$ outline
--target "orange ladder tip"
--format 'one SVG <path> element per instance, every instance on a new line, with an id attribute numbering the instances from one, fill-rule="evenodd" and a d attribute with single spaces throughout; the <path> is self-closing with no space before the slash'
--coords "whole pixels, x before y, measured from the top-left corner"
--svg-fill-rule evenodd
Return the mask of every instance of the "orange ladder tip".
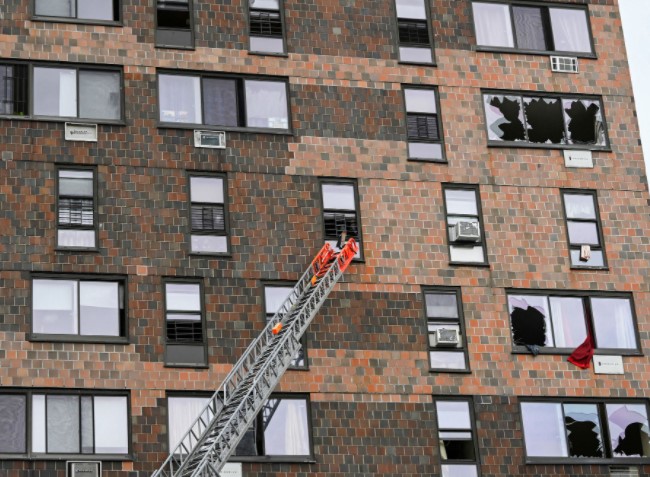
<path id="1" fill-rule="evenodd" d="M 276 335 L 280 332 L 283 326 L 280 322 L 273 326 L 272 331 L 273 334 Z"/>

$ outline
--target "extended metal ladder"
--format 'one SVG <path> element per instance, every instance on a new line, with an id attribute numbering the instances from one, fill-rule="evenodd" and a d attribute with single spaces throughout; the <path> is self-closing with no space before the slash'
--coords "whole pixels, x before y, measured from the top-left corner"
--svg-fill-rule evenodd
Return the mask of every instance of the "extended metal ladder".
<path id="1" fill-rule="evenodd" d="M 300 347 L 300 339 L 325 300 L 358 251 L 358 244 L 351 238 L 340 251 L 336 252 L 329 244 L 325 244 L 278 311 L 241 357 L 171 454 L 152 477 L 218 477 L 218 473 L 227 461 L 297 353 Z"/>

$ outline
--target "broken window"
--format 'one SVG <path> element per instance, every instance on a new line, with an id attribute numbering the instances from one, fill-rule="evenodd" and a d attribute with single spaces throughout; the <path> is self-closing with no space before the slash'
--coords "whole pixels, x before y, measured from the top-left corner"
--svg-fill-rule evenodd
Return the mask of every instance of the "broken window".
<path id="1" fill-rule="evenodd" d="M 362 249 L 360 225 L 357 204 L 357 200 L 356 183 L 347 181 L 335 181 L 337 182 L 323 181 L 321 185 L 323 205 L 324 235 L 325 241 L 331 244 L 337 251 L 350 238 L 354 238 L 357 242 L 359 246 L 359 250 L 354 258 L 360 258 Z"/>
<path id="2" fill-rule="evenodd" d="M 529 5 L 516 1 L 510 1 L 505 4 L 499 4 L 476 1 L 472 3 L 477 45 L 492 48 L 505 48 L 536 52 L 563 52 L 575 54 L 593 55 L 593 50 L 588 20 L 588 13 L 586 7 L 579 7 L 548 5 Z"/>
<path id="3" fill-rule="evenodd" d="M 444 160 L 444 156 L 440 120 L 438 113 L 437 98 L 437 91 L 434 89 L 416 88 L 409 87 L 404 89 L 404 94 L 407 116 L 408 156 L 412 159 L 437 160 Z"/>
<path id="4" fill-rule="evenodd" d="M 650 456 L 650 440 L 646 405 L 642 403 L 588 402 L 568 399 L 566 402 L 540 402 L 526 401 L 521 403 L 521 407 L 526 453 L 529 460 L 542 458 L 609 459 Z"/>
<path id="5" fill-rule="evenodd" d="M 489 143 L 496 145 L 507 143 L 522 145 L 526 143 L 561 147 L 566 145 L 585 146 L 599 148 L 608 146 L 602 111 L 602 102 L 598 99 L 565 98 L 560 96 L 548 95 L 485 93 L 483 95 L 486 123 Z"/>
<path id="6" fill-rule="evenodd" d="M 255 52 L 274 53 L 284 53 L 283 22 L 281 0 L 249 0 L 250 50 Z"/>
<path id="7" fill-rule="evenodd" d="M 156 45 L 163 47 L 189 48 L 193 47 L 192 8 L 191 0 L 157 0 L 156 21 Z"/>
<path id="8" fill-rule="evenodd" d="M 462 305 L 460 289 L 435 288 L 424 290 L 425 310 L 427 319 L 429 348 L 430 364 L 431 369 L 449 371 L 468 369 L 468 364 L 464 326 L 462 315 Z"/>
<path id="9" fill-rule="evenodd" d="M 591 191 L 563 191 L 562 195 L 566 220 L 571 263 L 572 267 L 605 267 L 605 257 L 602 242 L 602 234 L 596 200 L 596 193 Z"/>
<path id="10" fill-rule="evenodd" d="M 627 297 L 615 296 L 605 296 L 601 297 L 589 296 L 554 295 L 542 293 L 532 294 L 513 294 L 508 294 L 508 302 L 514 346 L 526 347 L 535 354 L 541 348 L 560 349 L 568 351 L 573 350 L 586 340 L 588 327 L 595 340 L 596 349 L 610 349 L 635 354 L 638 350 L 631 299 Z"/>
<path id="11" fill-rule="evenodd" d="M 189 178 L 190 184 L 191 240 L 191 252 L 196 253 L 228 253 L 228 243 L 227 222 L 225 200 L 225 176 L 191 174 Z"/>
<path id="12" fill-rule="evenodd" d="M 427 7 L 424 0 L 395 0 L 396 10 L 398 23 L 399 43 L 399 58 L 401 62 L 422 63 L 433 63 L 433 48 L 428 17 Z"/>
<path id="13" fill-rule="evenodd" d="M 441 462 L 442 477 L 478 477 L 478 455 L 471 402 L 469 399 L 438 399 L 435 401 L 439 442 L 439 451 Z"/>
<path id="14" fill-rule="evenodd" d="M 265 285 L 264 290 L 265 318 L 267 322 L 273 318 L 288 297 L 289 297 L 293 290 L 293 286 L 273 285 Z M 296 368 L 303 369 L 307 368 L 306 343 L 305 335 L 303 335 L 301 339 L 301 346 L 296 355 L 291 362 L 290 367 L 295 369 Z"/>
<path id="15" fill-rule="evenodd" d="M 482 225 L 480 206 L 480 200 L 478 186 L 466 185 L 446 184 L 443 188 L 446 212 L 447 235 L 450 252 L 450 259 L 452 263 L 474 263 L 483 264 L 487 262 L 487 255 Z"/>

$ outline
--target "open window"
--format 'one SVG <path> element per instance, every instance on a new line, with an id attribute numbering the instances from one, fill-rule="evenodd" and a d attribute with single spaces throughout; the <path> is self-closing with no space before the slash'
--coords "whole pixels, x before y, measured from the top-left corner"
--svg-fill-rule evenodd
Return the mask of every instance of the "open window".
<path id="1" fill-rule="evenodd" d="M 193 31 L 192 4 L 192 0 L 157 0 L 156 21 L 156 45 L 160 47 L 183 48 L 193 48 L 194 44 Z"/>
<path id="2" fill-rule="evenodd" d="M 205 328 L 203 307 L 202 288 L 200 282 L 184 281 L 174 281 L 165 282 L 165 349 L 165 362 L 166 366 L 187 367 L 207 367 L 207 341 L 205 337 Z"/>
<path id="3" fill-rule="evenodd" d="M 473 413 L 471 400 L 466 398 L 456 398 L 452 399 L 436 398 L 435 403 L 436 410 L 442 477 L 479 477 L 479 458 Z"/>
<path id="4" fill-rule="evenodd" d="M 335 249 L 340 250 L 348 238 L 354 238 L 359 246 L 359 250 L 355 256 L 355 260 L 362 257 L 361 229 L 358 208 L 358 203 L 356 182 L 342 179 L 323 179 L 321 183 L 323 206 L 324 240 L 331 244 Z"/>
<path id="5" fill-rule="evenodd" d="M 249 0 L 249 30 L 250 52 L 271 53 L 280 54 L 285 53 L 285 46 L 283 20 L 283 11 L 282 0 Z"/>

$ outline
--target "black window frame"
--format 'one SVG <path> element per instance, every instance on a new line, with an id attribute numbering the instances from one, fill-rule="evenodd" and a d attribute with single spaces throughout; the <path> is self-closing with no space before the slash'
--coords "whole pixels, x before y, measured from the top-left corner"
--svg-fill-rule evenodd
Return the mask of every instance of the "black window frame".
<path id="1" fill-rule="evenodd" d="M 576 150 L 586 150 L 612 152 L 611 145 L 608 129 L 608 124 L 605 111 L 603 96 L 579 94 L 546 92 L 540 91 L 521 91 L 507 90 L 481 89 L 481 106 L 483 110 L 483 116 L 486 141 L 488 147 L 513 148 Z M 535 143 L 528 140 L 524 141 L 513 141 L 491 140 L 489 136 L 489 126 L 487 118 L 486 101 L 486 97 L 495 95 L 498 96 L 517 96 L 523 106 L 524 97 L 529 98 L 542 98 L 559 100 L 562 107 L 562 121 L 563 131 L 567 132 L 567 127 L 564 108 L 562 101 L 572 99 L 582 101 L 597 101 L 600 106 L 600 114 L 602 118 L 602 125 L 604 132 L 605 144 L 601 146 L 596 144 L 561 144 Z M 524 131 L 526 131 L 526 118 L 525 111 L 521 110 L 521 114 L 524 118 Z"/>
<path id="2" fill-rule="evenodd" d="M 202 279 L 198 278 L 168 277 L 164 277 L 162 283 L 163 287 L 164 327 L 163 332 L 164 354 L 164 368 L 180 368 L 203 369 L 209 368 L 209 358 L 207 329 L 206 325 L 207 319 L 204 285 Z M 190 285 L 197 285 L 199 288 L 200 310 L 198 313 L 201 317 L 200 321 L 202 337 L 201 342 L 193 342 L 173 341 L 169 339 L 167 330 L 168 324 L 167 314 L 181 315 L 185 314 L 192 315 L 196 315 L 197 311 L 169 309 L 167 301 L 167 284 Z M 173 349 L 173 345 L 201 347 L 203 352 L 203 363 L 177 362 L 170 360 L 170 344 Z"/>
<path id="3" fill-rule="evenodd" d="M 359 247 L 358 256 L 353 258 L 353 262 L 364 262 L 364 253 L 362 229 L 358 183 L 356 179 L 341 178 L 321 177 L 319 180 L 319 185 L 321 204 L 321 215 L 323 238 L 325 242 L 337 241 L 339 239 L 327 235 L 325 220 L 325 213 L 339 213 L 349 214 L 354 211 L 357 229 L 357 243 Z M 325 209 L 324 204 L 324 196 L 323 185 L 350 185 L 353 187 L 355 204 L 355 209 Z"/>
<path id="4" fill-rule="evenodd" d="M 37 388 L 26 389 L 20 388 L 0 388 L 0 395 L 13 395 L 24 396 L 26 400 L 25 419 L 25 453 L 0 454 L 0 460 L 9 460 L 13 459 L 26 460 L 56 460 L 64 458 L 68 460 L 91 460 L 114 461 L 129 461 L 133 459 L 132 429 L 131 422 L 131 399 L 130 392 L 126 390 L 73 389 Z M 122 397 L 126 397 L 127 440 L 128 454 L 81 453 L 77 454 L 60 453 L 34 452 L 32 444 L 33 436 L 33 411 L 32 404 L 34 395 L 59 396 Z M 93 429 L 93 448 L 95 445 L 95 429 Z M 47 434 L 47 418 L 46 416 L 45 428 Z M 47 449 L 47 438 L 45 444 Z"/>
<path id="5" fill-rule="evenodd" d="M 289 78 L 281 76 L 241 75 L 223 74 L 219 73 L 215 74 L 197 71 L 158 69 L 156 74 L 157 90 L 157 123 L 159 128 L 216 130 L 223 131 L 256 132 L 268 134 L 287 135 L 293 135 L 292 128 L 291 100 L 290 95 Z M 160 94 L 160 75 L 176 75 L 184 77 L 199 77 L 202 120 L 202 123 L 168 122 L 161 120 Z M 287 129 L 277 128 L 247 127 L 245 80 L 256 81 L 264 81 L 276 83 L 281 83 L 285 85 L 287 108 Z M 205 114 L 203 88 L 203 79 L 232 80 L 236 81 L 237 105 L 237 126 L 230 126 L 205 124 Z"/>
<path id="6" fill-rule="evenodd" d="M 447 163 L 445 148 L 444 134 L 441 116 L 439 89 L 437 86 L 427 86 L 408 84 L 402 84 L 402 94 L 406 124 L 407 148 L 408 161 L 436 162 L 437 163 Z M 436 114 L 429 113 L 409 112 L 406 99 L 406 90 L 416 90 L 433 91 L 435 99 Z M 413 117 L 418 116 L 435 117 L 438 133 L 438 139 L 434 140 L 429 139 L 411 138 L 409 134 L 409 116 Z M 435 144 L 439 144 L 441 148 L 441 159 L 436 159 L 423 158 L 410 155 L 409 146 L 410 142 L 418 143 Z"/>
<path id="7" fill-rule="evenodd" d="M 55 189 L 56 205 L 56 250 L 65 251 L 95 251 L 99 250 L 98 204 L 98 189 L 97 168 L 93 166 L 82 166 L 71 164 L 56 164 L 56 185 Z M 91 172 L 93 175 L 92 181 L 93 189 L 93 227 L 87 226 L 61 225 L 60 218 L 59 214 L 61 209 L 61 199 L 59 182 L 60 182 L 60 171 L 74 171 Z M 95 245 L 92 247 L 70 246 L 61 245 L 59 242 L 59 229 L 82 230 L 94 230 L 94 241 Z"/>
<path id="8" fill-rule="evenodd" d="M 489 267 L 489 260 L 487 250 L 484 215 L 483 215 L 480 192 L 480 184 L 442 183 L 442 199 L 445 217 L 445 239 L 447 243 L 449 262 L 450 265 Z M 450 239 L 449 234 L 450 233 L 449 216 L 445 192 L 448 190 L 453 190 L 474 191 L 478 216 L 471 214 L 453 214 L 454 217 L 476 218 L 479 224 L 480 232 L 481 236 L 478 242 L 469 242 L 475 246 L 480 244 L 482 248 L 484 258 L 483 262 L 459 261 L 452 260 L 451 251 L 451 247 L 453 244 Z"/>
<path id="9" fill-rule="evenodd" d="M 427 349 L 429 354 L 429 371 L 437 373 L 471 373 L 469 356 L 468 343 L 466 332 L 465 320 L 463 311 L 462 292 L 461 287 L 441 286 L 423 286 L 421 292 L 424 312 L 424 316 L 426 320 Z M 429 324 L 439 324 L 442 323 L 447 323 L 459 326 L 459 334 L 462 341 L 460 345 L 455 347 L 432 347 L 429 337 L 430 333 L 428 328 Z M 452 295 L 456 297 L 457 319 L 444 317 L 430 317 L 428 313 L 426 299 L 426 295 Z M 430 354 L 437 351 L 450 351 L 459 354 L 463 353 L 465 366 L 464 369 L 432 367 Z"/>
<path id="10" fill-rule="evenodd" d="M 181 28 L 159 27 L 159 10 L 164 10 L 159 3 L 174 3 L 174 0 L 154 0 L 155 16 L 154 30 L 155 40 L 155 47 L 159 48 L 189 50 L 195 50 L 195 18 L 193 0 L 187 0 L 188 4 L 189 28 Z M 178 36 L 190 37 L 176 43 L 173 40 L 174 33 Z M 175 3 L 183 3 L 182 1 Z"/>
<path id="11" fill-rule="evenodd" d="M 70 342 L 108 344 L 130 344 L 129 332 L 130 326 L 129 322 L 128 277 L 123 275 L 80 274 L 36 273 L 30 276 L 30 308 L 28 341 L 35 342 Z M 122 336 L 87 335 L 35 333 L 33 329 L 34 319 L 34 280 L 47 280 L 76 281 L 78 291 L 80 282 L 114 282 L 118 284 L 118 299 L 120 288 L 122 291 L 122 315 L 119 324 Z M 80 307 L 81 293 L 77 291 L 77 321 L 80 321 Z"/>
<path id="12" fill-rule="evenodd" d="M 569 256 L 570 265 L 572 269 L 601 270 L 608 270 L 608 265 L 603 230 L 598 202 L 597 190 L 575 189 L 560 189 L 561 196 Z M 583 262 L 584 265 L 578 264 L 574 264 L 571 256 L 572 252 L 577 250 L 579 255 L 582 244 L 575 244 L 571 243 L 569 233 L 569 222 L 575 222 L 594 223 L 597 229 L 599 245 L 590 245 L 591 249 L 602 252 L 603 258 L 603 265 L 591 266 L 587 264 L 590 262 Z M 568 218 L 567 213 L 565 195 L 579 195 L 588 196 L 592 197 L 596 219 Z"/>
<path id="13" fill-rule="evenodd" d="M 10 59 L 8 60 L 0 60 L 0 66 L 25 66 L 27 69 L 27 76 L 25 82 L 22 86 L 27 95 L 27 112 L 24 114 L 0 114 L 0 119 L 23 120 L 32 120 L 58 122 L 75 122 L 99 124 L 114 125 L 122 126 L 126 125 L 125 120 L 125 102 L 124 73 L 122 67 L 71 63 L 34 62 L 16 61 Z M 76 84 L 77 106 L 76 116 L 58 116 L 34 115 L 34 68 L 47 68 L 73 70 L 76 72 Z M 79 100 L 79 71 L 98 72 L 107 72 L 118 73 L 120 78 L 119 90 L 120 96 L 120 119 L 85 118 L 79 117 L 79 110 L 81 103 Z"/>
<path id="14" fill-rule="evenodd" d="M 113 20 L 91 19 L 81 19 L 77 17 L 63 17 L 44 15 L 38 15 L 36 12 L 36 3 L 40 0 L 31 0 L 30 3 L 32 20 L 37 21 L 43 21 L 61 23 L 68 23 L 111 26 L 123 26 L 123 17 L 123 0 L 112 0 L 115 19 Z M 77 3 L 84 0 L 76 0 Z M 42 0 L 47 1 L 51 0 Z"/>
<path id="15" fill-rule="evenodd" d="M 252 31 L 253 25 L 253 12 L 262 11 L 270 12 L 271 10 L 266 9 L 254 8 L 249 1 L 245 2 L 247 10 L 248 38 L 248 51 L 250 54 L 274 56 L 284 57 L 288 56 L 286 34 L 286 23 L 284 7 L 284 0 L 277 0 L 279 5 L 278 11 L 281 31 L 281 35 L 254 35 Z M 251 46 L 251 36 L 267 36 L 271 38 L 278 38 L 282 40 L 282 52 L 273 52 L 261 50 L 254 50 Z"/>
<path id="16" fill-rule="evenodd" d="M 587 328 L 593 339 L 594 353 L 600 355 L 635 356 L 643 356 L 639 331 L 638 321 L 633 294 L 626 292 L 593 291 L 567 290 L 528 289 L 506 288 L 506 301 L 505 305 L 512 342 L 512 354 L 530 354 L 529 350 L 523 345 L 515 345 L 512 330 L 512 320 L 509 305 L 509 297 L 527 295 L 533 296 L 577 298 L 582 300 Z M 597 338 L 594 328 L 591 298 L 602 298 L 625 299 L 629 300 L 633 327 L 635 336 L 636 348 L 598 348 Z M 538 346 L 538 354 L 559 355 L 571 355 L 576 348 Z"/>
<path id="17" fill-rule="evenodd" d="M 610 432 L 606 409 L 606 404 L 622 404 L 645 405 L 647 415 L 650 421 L 650 409 L 647 398 L 602 398 L 556 397 L 540 396 L 536 397 L 528 396 L 518 396 L 518 405 L 524 455 L 526 464 L 563 464 L 584 465 L 589 464 L 596 465 L 600 464 L 633 465 L 650 463 L 650 457 L 611 457 Z M 522 403 L 535 403 L 556 404 L 560 405 L 564 417 L 564 404 L 578 404 L 597 405 L 604 451 L 607 456 L 602 458 L 594 457 L 565 457 L 561 456 L 555 457 L 549 457 L 529 456 L 526 444 L 523 417 Z M 567 443 L 568 449 L 568 436 Z"/>
<path id="18" fill-rule="evenodd" d="M 474 399 L 470 396 L 454 395 L 433 395 L 433 406 L 436 422 L 436 435 L 440 441 L 439 433 L 444 432 L 470 432 L 471 434 L 474 450 L 475 460 L 446 460 L 442 458 L 441 452 L 438 452 L 438 460 L 440 467 L 440 471 L 442 476 L 442 466 L 467 465 L 476 465 L 477 477 L 481 477 L 481 461 L 479 449 L 474 403 Z M 469 411 L 469 416 L 471 428 L 468 430 L 455 428 L 453 429 L 441 428 L 439 423 L 440 419 L 438 414 L 437 405 L 438 402 L 462 402 L 467 403 Z"/>
<path id="19" fill-rule="evenodd" d="M 508 6 L 513 36 L 513 41 L 514 47 L 509 47 L 482 45 L 477 45 L 476 22 L 473 6 L 469 9 L 472 20 L 472 30 L 474 37 L 474 47 L 476 51 L 494 52 L 501 53 L 513 53 L 534 55 L 555 56 L 569 56 L 581 58 L 597 59 L 595 48 L 589 5 L 585 4 L 551 3 L 547 2 L 514 0 L 473 0 L 470 4 L 479 3 L 489 3 Z M 581 10 L 585 12 L 587 28 L 588 29 L 591 52 L 577 52 L 549 49 L 543 50 L 521 49 L 517 47 L 517 36 L 515 22 L 513 12 L 513 6 L 519 7 L 540 8 L 544 24 L 543 29 L 546 45 L 553 45 L 552 23 L 550 19 L 549 8 Z"/>
<path id="20" fill-rule="evenodd" d="M 271 318 L 276 314 L 274 313 L 266 313 L 266 288 L 294 288 L 296 284 L 295 282 L 281 281 L 262 281 L 262 301 L 264 320 L 264 325 L 266 325 Z M 287 370 L 305 371 L 309 371 L 308 346 L 307 332 L 305 332 L 301 338 L 300 341 L 304 363 L 302 366 L 294 364 L 295 357 Z"/>
<path id="21" fill-rule="evenodd" d="M 191 255 L 206 256 L 231 256 L 231 244 L 229 216 L 228 178 L 226 173 L 215 172 L 195 171 L 191 170 L 186 173 L 188 188 L 188 225 L 189 229 L 188 236 L 189 252 Z M 201 177 L 213 179 L 218 179 L 222 180 L 223 196 L 224 201 L 222 205 L 224 212 L 224 230 L 222 233 L 210 231 L 203 231 L 193 230 L 192 225 L 192 208 L 194 203 L 191 199 L 191 177 Z M 192 248 L 192 235 L 222 236 L 226 238 L 226 252 L 206 251 L 194 251 Z M 195 203 L 200 205 L 204 203 Z M 215 204 L 206 204 L 210 206 Z"/>
<path id="22" fill-rule="evenodd" d="M 400 18 L 397 13 L 397 0 L 392 0 L 392 7 L 394 12 L 395 24 L 394 32 L 396 40 L 396 56 L 400 64 L 432 66 L 437 66 L 436 60 L 434 36 L 432 24 L 432 20 L 431 9 L 429 0 L 422 0 L 425 11 L 426 20 L 425 21 L 406 18 Z M 428 41 L 428 45 L 431 52 L 431 62 L 415 61 L 401 60 L 400 47 L 415 45 L 416 43 L 405 43 L 404 46 L 400 40 L 400 26 L 404 25 L 410 23 L 426 23 Z M 424 43 L 417 43 L 419 45 L 424 45 Z"/>

